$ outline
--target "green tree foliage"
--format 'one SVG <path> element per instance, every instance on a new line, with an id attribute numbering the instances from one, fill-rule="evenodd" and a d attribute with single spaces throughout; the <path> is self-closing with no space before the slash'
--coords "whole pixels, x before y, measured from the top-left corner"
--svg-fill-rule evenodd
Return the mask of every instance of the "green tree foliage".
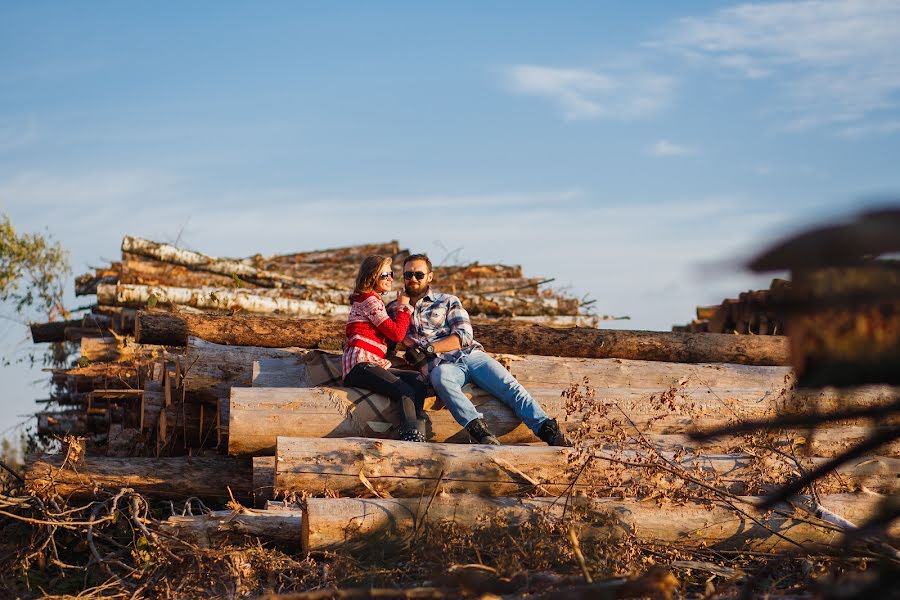
<path id="1" fill-rule="evenodd" d="M 10 304 L 18 314 L 26 317 L 35 311 L 50 320 L 67 317 L 63 302 L 63 285 L 65 277 L 70 273 L 68 253 L 60 244 L 41 234 L 18 234 L 7 215 L 0 213 L 0 301 Z"/>

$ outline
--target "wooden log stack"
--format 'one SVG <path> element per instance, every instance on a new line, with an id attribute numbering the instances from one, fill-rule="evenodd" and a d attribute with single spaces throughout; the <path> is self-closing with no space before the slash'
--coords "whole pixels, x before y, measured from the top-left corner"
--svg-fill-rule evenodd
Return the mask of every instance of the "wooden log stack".
<path id="1" fill-rule="evenodd" d="M 80 361 L 52 372 L 55 402 L 39 416 L 39 431 L 48 436 L 78 435 L 88 439 L 87 455 L 31 457 L 26 480 L 37 493 L 92 499 L 128 487 L 153 498 L 173 500 L 193 496 L 213 503 L 233 499 L 256 508 L 170 518 L 165 531 L 204 546 L 246 536 L 302 547 L 308 552 L 354 549 L 371 542 L 404 537 L 419 527 L 452 521 L 461 528 L 562 518 L 562 506 L 576 506 L 583 518 L 575 527 L 582 538 L 634 536 L 646 541 L 718 548 L 788 550 L 796 542 L 817 548 L 840 541 L 840 527 L 820 527 L 796 506 L 783 505 L 770 512 L 755 511 L 761 496 L 799 473 L 822 464 L 854 442 L 889 424 L 849 418 L 814 433 L 794 428 L 754 440 L 735 435 L 700 445 L 688 439 L 698 429 L 814 409 L 876 408 L 896 401 L 896 389 L 887 385 L 797 392 L 787 340 L 767 327 L 764 335 L 619 331 L 498 321 L 495 317 L 569 318 L 571 323 L 584 316 L 581 302 L 540 290 L 548 280 L 524 276 L 519 267 L 475 264 L 435 269 L 443 288 L 461 295 L 474 315 L 495 318 L 475 322 L 475 335 L 573 437 L 586 439 L 575 449 L 543 446 L 504 404 L 474 387 L 466 389 L 503 446 L 475 446 L 434 396 L 426 400 L 428 443 L 398 442 L 396 407 L 384 397 L 341 387 L 339 359 L 348 287 L 362 258 L 372 252 L 394 257 L 397 272 L 406 252 L 395 242 L 263 258 L 223 259 L 126 236 L 121 261 L 78 279 L 78 293 L 98 295 L 98 308 L 79 323 L 36 327 L 35 339 L 80 339 Z M 822 507 L 860 522 L 881 494 L 896 493 L 900 461 L 900 440 L 846 463 L 817 489 Z M 711 487 L 741 498 L 741 513 L 703 492 Z M 574 493 L 567 503 L 554 500 Z"/>

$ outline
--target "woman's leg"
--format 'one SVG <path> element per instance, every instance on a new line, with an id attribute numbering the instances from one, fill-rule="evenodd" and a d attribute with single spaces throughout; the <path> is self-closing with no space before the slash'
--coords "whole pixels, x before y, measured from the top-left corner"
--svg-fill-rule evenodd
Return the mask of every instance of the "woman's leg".
<path id="1" fill-rule="evenodd" d="M 388 397 L 400 404 L 404 424 L 417 420 L 417 414 L 415 398 L 416 394 L 414 388 L 401 378 L 389 371 L 373 363 L 363 362 L 357 364 L 347 375 L 344 379 L 344 385 L 351 387 L 360 387 Z"/>
<path id="2" fill-rule="evenodd" d="M 418 419 L 424 419 L 424 401 L 428 394 L 428 390 L 426 385 L 417 371 L 398 369 L 389 369 L 389 372 L 395 375 L 406 383 L 412 388 L 414 393 L 413 397 L 417 416 Z"/>

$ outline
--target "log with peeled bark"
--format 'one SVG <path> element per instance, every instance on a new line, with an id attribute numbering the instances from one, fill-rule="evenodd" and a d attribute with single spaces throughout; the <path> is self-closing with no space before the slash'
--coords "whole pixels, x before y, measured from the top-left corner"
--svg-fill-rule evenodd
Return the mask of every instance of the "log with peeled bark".
<path id="1" fill-rule="evenodd" d="M 160 531 L 191 543 L 202 548 L 219 547 L 226 543 L 239 543 L 248 539 L 258 539 L 263 542 L 272 541 L 299 547 L 303 516 L 299 510 L 256 510 L 243 508 L 238 512 L 230 510 L 214 511 L 201 515 L 182 516 L 178 515 L 172 516 L 160 524 Z"/>
<path id="2" fill-rule="evenodd" d="M 688 334 L 644 331 L 602 330 L 587 328 L 556 328 L 533 325 L 501 324 L 474 324 L 475 337 L 489 352 L 584 358 L 616 358 L 687 363 L 729 363 L 753 365 L 790 365 L 787 339 L 780 336 L 740 336 L 721 334 Z M 284 317 L 251 315 L 174 314 L 157 311 L 141 311 L 137 317 L 135 337 L 138 342 L 168 345 L 185 345 L 189 334 L 219 344 L 339 349 L 344 337 L 344 323 L 322 319 L 293 319 Z"/>
<path id="3" fill-rule="evenodd" d="M 253 464 L 253 500 L 255 508 L 265 508 L 267 503 L 274 499 L 275 489 L 275 465 L 276 457 L 272 456 L 260 456 L 252 458 Z"/>
<path id="4" fill-rule="evenodd" d="M 294 284 L 299 282 L 294 278 L 283 274 L 259 269 L 243 261 L 218 258 L 160 243 L 127 235 L 122 240 L 122 252 L 153 258 L 157 260 L 224 275 L 235 276 L 255 284 L 273 287 L 284 284 Z"/>
<path id="5" fill-rule="evenodd" d="M 397 438 L 399 417 L 396 405 L 384 397 L 372 394 L 360 398 L 349 388 L 232 388 L 229 410 L 229 434 L 228 447 L 230 455 L 274 453 L 277 437 L 352 437 Z M 675 409 L 661 398 L 658 391 L 627 388 L 603 388 L 595 391 L 594 397 L 566 414 L 567 399 L 554 392 L 547 394 L 535 389 L 532 394 L 549 416 L 557 419 L 564 430 L 578 427 L 584 417 L 603 434 L 609 436 L 618 431 L 633 431 L 625 415 L 645 434 L 684 434 L 694 430 L 728 423 L 737 418 L 757 418 L 771 416 L 782 404 L 778 398 L 764 399 L 753 390 L 717 390 L 714 395 L 704 391 L 687 393 Z M 466 390 L 491 431 L 507 444 L 538 441 L 505 404 L 478 389 L 467 386 Z M 447 410 L 439 410 L 434 397 L 425 400 L 429 441 L 466 443 L 470 438 Z M 873 387 L 860 389 L 851 400 L 831 393 L 823 393 L 818 402 L 823 411 L 847 401 L 859 406 L 879 405 L 892 398 L 892 388 Z"/>
<path id="6" fill-rule="evenodd" d="M 162 357 L 166 357 L 171 353 L 165 346 L 136 344 L 131 337 L 118 338 L 114 337 L 97 337 L 91 338 L 85 337 L 80 340 L 80 357 L 95 362 L 116 362 L 132 360 L 147 360 Z"/>
<path id="7" fill-rule="evenodd" d="M 100 496 L 104 493 L 114 493 L 123 488 L 133 488 L 136 492 L 158 499 L 184 500 L 192 496 L 208 499 L 227 499 L 229 486 L 236 499 L 249 502 L 252 497 L 252 469 L 250 460 L 220 456 L 212 457 L 173 457 L 159 458 L 129 457 L 125 458 L 85 456 L 76 464 L 64 463 L 65 453 L 51 455 L 32 455 L 28 457 L 25 476 L 29 489 L 43 493 L 51 490 L 63 497 L 87 498 Z"/>
<path id="8" fill-rule="evenodd" d="M 211 310 L 238 310 L 251 313 L 280 314 L 304 317 L 316 316 L 320 317 L 345 318 L 349 311 L 349 306 L 287 297 L 282 297 L 277 290 L 241 289 L 232 289 L 211 287 L 197 288 L 187 288 L 163 286 L 149 286 L 126 284 L 98 285 L 98 303 L 109 305 L 141 308 L 151 303 L 151 298 L 156 298 L 153 302 L 163 305 L 178 305 Z"/>
<path id="9" fill-rule="evenodd" d="M 290 359 L 307 353 L 305 349 L 291 348 L 235 347 L 213 344 L 197 338 L 190 338 L 181 362 L 184 366 L 182 384 L 187 392 L 196 392 L 208 394 L 216 398 L 228 399 L 232 387 L 249 387 L 252 382 L 253 362 L 265 359 Z"/>
<path id="10" fill-rule="evenodd" d="M 345 550 L 410 536 L 422 524 L 434 525 L 451 522 L 464 529 L 497 526 L 516 526 L 543 518 L 560 519 L 565 511 L 572 515 L 574 503 L 587 513 L 574 524 L 579 539 L 617 539 L 633 534 L 639 541 L 716 549 L 738 549 L 791 552 L 798 550 L 797 544 L 807 549 L 833 548 L 842 541 L 843 533 L 832 526 L 814 525 L 807 515 L 786 505 L 780 505 L 770 512 L 762 513 L 754 509 L 759 497 L 741 497 L 744 502 L 736 504 L 756 520 L 718 504 L 609 498 L 574 498 L 571 503 L 560 502 L 556 497 L 526 499 L 505 497 L 491 498 L 469 494 L 447 495 L 438 494 L 431 503 L 428 498 L 389 499 L 307 498 L 303 512 L 302 539 L 304 552 Z M 881 500 L 880 496 L 838 494 L 821 496 L 821 505 L 854 523 L 864 522 Z M 900 532 L 900 522 L 889 528 L 893 534 Z"/>
<path id="11" fill-rule="evenodd" d="M 573 385 L 587 382 L 594 387 L 629 387 L 662 392 L 672 390 L 669 394 L 675 396 L 684 391 L 715 391 L 721 389 L 744 389 L 749 396 L 755 389 L 759 397 L 779 396 L 790 390 L 793 382 L 790 368 L 724 364 L 690 364 L 618 359 L 584 359 L 538 356 L 495 355 L 526 388 L 559 393 Z M 324 383 L 306 378 L 306 362 L 311 359 L 305 350 L 297 348 L 270 349 L 256 346 L 229 346 L 210 343 L 191 337 L 183 361 L 186 365 L 185 386 L 188 391 L 207 391 L 218 397 L 226 397 L 230 387 L 305 387 Z M 335 374 L 340 372 L 340 354 L 319 354 L 332 365 Z"/>
<path id="12" fill-rule="evenodd" d="M 652 465 L 648 452 L 588 450 L 593 457 L 583 468 L 582 450 L 544 446 L 501 446 L 421 443 L 363 438 L 296 438 L 278 437 L 275 467 L 275 493 L 276 497 L 317 495 L 358 496 L 374 491 L 381 497 L 428 497 L 436 485 L 445 493 L 471 493 L 489 496 L 505 496 L 523 494 L 562 495 L 573 489 L 605 495 L 634 495 L 625 491 L 647 482 L 650 473 L 637 465 Z M 690 477 L 719 476 L 715 484 L 731 493 L 742 495 L 768 492 L 782 482 L 785 474 L 798 475 L 795 465 L 768 457 L 757 458 L 747 454 L 701 455 L 663 453 L 670 465 L 679 465 Z M 832 493 L 863 485 L 879 493 L 896 491 L 900 460 L 886 457 L 864 457 L 843 466 L 834 478 L 821 482 L 819 493 Z M 670 484 L 691 488 L 687 480 L 672 476 Z M 828 459 L 808 459 L 807 466 L 814 467 Z M 260 478 L 265 475 L 260 462 Z"/>

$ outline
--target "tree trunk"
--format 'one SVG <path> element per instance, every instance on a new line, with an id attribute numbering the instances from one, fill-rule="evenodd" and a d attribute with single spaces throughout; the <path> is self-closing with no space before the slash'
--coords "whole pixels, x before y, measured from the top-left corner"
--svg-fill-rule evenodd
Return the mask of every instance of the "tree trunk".
<path id="1" fill-rule="evenodd" d="M 227 543 L 239 543 L 244 541 L 247 537 L 299 546 L 303 519 L 300 511 L 282 510 L 255 510 L 243 508 L 239 513 L 230 510 L 214 511 L 200 516 L 171 516 L 161 524 L 161 531 L 194 544 L 202 548 L 220 547 Z"/>
<path id="2" fill-rule="evenodd" d="M 579 539 L 616 539 L 631 533 L 641 541 L 718 549 L 739 549 L 773 551 L 797 551 L 795 545 L 777 536 L 773 531 L 810 549 L 834 546 L 841 541 L 843 533 L 809 524 L 805 514 L 796 515 L 791 507 L 781 506 L 771 513 L 763 514 L 751 507 L 760 498 L 744 497 L 751 504 L 738 504 L 768 528 L 762 527 L 752 520 L 728 508 L 695 503 L 607 498 L 573 499 L 590 512 L 575 526 Z M 434 525 L 451 521 L 465 530 L 502 523 L 511 527 L 536 520 L 540 514 L 559 519 L 565 510 L 572 511 L 571 505 L 552 497 L 527 499 L 481 497 L 469 494 L 439 495 L 431 502 L 429 498 L 391 499 L 310 498 L 305 501 L 302 537 L 304 552 L 343 550 L 411 535 L 419 523 Z M 853 522 L 862 522 L 880 501 L 878 497 L 842 494 L 822 497 L 822 505 Z M 895 533 L 900 531 L 900 523 L 890 529 Z"/>
<path id="3" fill-rule="evenodd" d="M 229 412 L 229 454 L 272 454 L 275 450 L 276 437 L 353 437 L 394 438 L 398 436 L 399 413 L 394 403 L 382 396 L 362 393 L 352 388 L 232 388 Z M 645 434 L 683 434 L 693 430 L 724 425 L 737 418 L 750 419 L 772 416 L 783 407 L 783 399 L 761 397 L 756 390 L 716 390 L 715 395 L 703 390 L 686 392 L 677 401 L 660 399 L 659 391 L 625 388 L 602 388 L 570 415 L 566 416 L 566 399 L 554 391 L 533 390 L 533 396 L 549 416 L 557 419 L 563 429 L 578 427 L 584 416 L 608 436 L 618 430 L 634 432 L 626 416 Z M 505 404 L 476 388 L 467 385 L 467 390 L 490 430 L 506 444 L 538 441 Z M 438 410 L 435 397 L 426 400 L 429 441 L 466 443 L 470 438 L 447 410 Z M 824 411 L 843 402 L 861 406 L 876 405 L 885 401 L 881 388 L 862 389 L 852 401 L 832 394 L 820 396 L 819 405 Z"/>
<path id="4" fill-rule="evenodd" d="M 754 365 L 790 365 L 786 338 L 779 336 L 740 336 L 721 334 L 696 334 L 580 328 L 556 328 L 533 325 L 501 324 L 475 324 L 475 337 L 489 352 L 585 358 L 616 358 L 687 363 L 730 363 Z M 344 323 L 317 319 L 293 319 L 281 317 L 241 315 L 160 315 L 158 311 L 140 312 L 136 326 L 137 342 L 170 345 L 184 345 L 189 334 L 217 343 L 273 347 L 338 348 L 344 339 Z"/>
<path id="5" fill-rule="evenodd" d="M 436 485 L 445 493 L 470 493 L 489 496 L 505 496 L 536 492 L 543 495 L 564 495 L 571 489 L 598 492 L 607 495 L 618 495 L 625 489 L 645 482 L 649 474 L 638 467 L 621 463 L 649 464 L 647 452 L 589 450 L 594 457 L 582 471 L 584 450 L 543 446 L 503 446 L 436 444 L 354 438 L 335 439 L 278 437 L 275 467 L 275 492 L 277 497 L 331 494 L 344 497 L 370 494 L 373 489 L 382 497 L 428 497 Z M 702 478 L 701 471 L 720 476 L 719 486 L 734 494 L 761 493 L 766 490 L 748 488 L 750 480 L 756 479 L 769 490 L 782 481 L 774 479 L 764 480 L 756 475 L 776 468 L 796 472 L 794 465 L 784 469 L 784 463 L 773 464 L 746 454 L 690 455 L 680 458 L 669 452 L 662 454 L 673 464 L 680 464 L 686 472 Z M 863 485 L 875 491 L 892 491 L 900 474 L 900 460 L 884 457 L 866 457 L 844 466 L 838 473 L 845 482 L 825 480 L 819 488 L 820 493 L 841 491 L 850 485 Z M 813 467 L 828 459 L 814 457 L 806 463 Z M 690 487 L 685 481 L 675 478 L 675 484 Z"/>
<path id="6" fill-rule="evenodd" d="M 249 502 L 252 498 L 253 475 L 250 459 L 223 457 L 179 457 L 157 458 L 131 457 L 123 458 L 86 456 L 77 464 L 63 464 L 65 454 L 50 455 L 30 455 L 26 469 L 26 481 L 30 489 L 42 493 L 52 491 L 64 497 L 90 498 L 101 497 L 105 493 L 114 493 L 123 488 L 132 488 L 137 492 L 154 498 L 180 500 L 195 496 L 206 499 L 227 499 L 229 486 L 236 499 Z"/>

